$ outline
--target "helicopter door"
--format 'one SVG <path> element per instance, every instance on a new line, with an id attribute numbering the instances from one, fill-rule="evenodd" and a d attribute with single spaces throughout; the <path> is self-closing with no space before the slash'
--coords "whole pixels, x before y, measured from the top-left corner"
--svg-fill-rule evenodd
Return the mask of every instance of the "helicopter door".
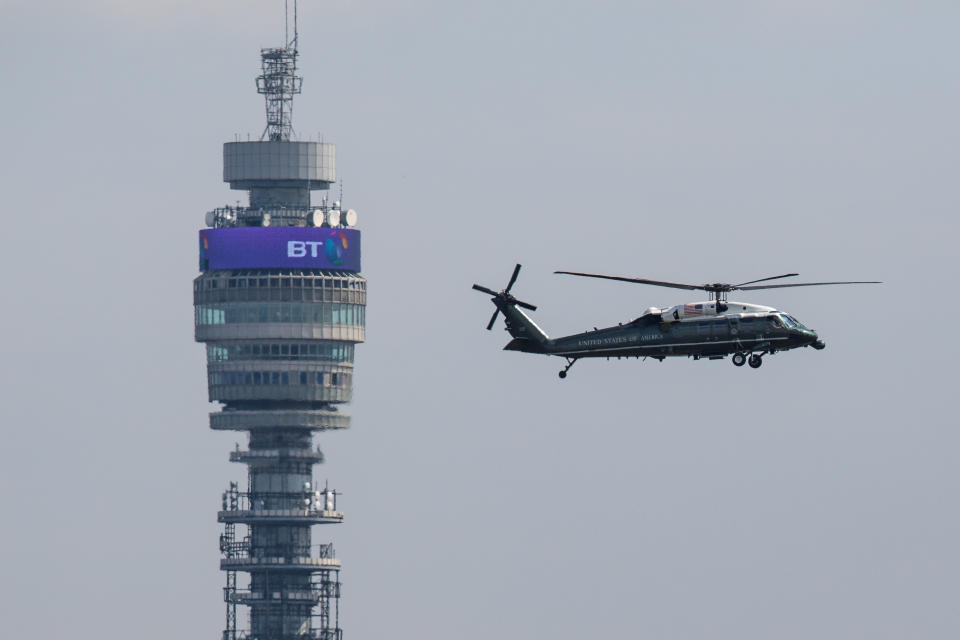
<path id="1" fill-rule="evenodd" d="M 731 335 L 734 339 L 739 339 L 740 329 L 740 317 L 728 317 L 728 328 Z"/>

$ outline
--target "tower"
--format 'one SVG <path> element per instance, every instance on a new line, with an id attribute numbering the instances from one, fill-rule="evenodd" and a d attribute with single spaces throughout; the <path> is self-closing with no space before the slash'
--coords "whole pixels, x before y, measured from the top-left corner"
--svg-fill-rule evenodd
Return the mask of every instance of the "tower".
<path id="1" fill-rule="evenodd" d="M 313 433 L 348 428 L 350 419 L 339 407 L 351 401 L 354 347 L 364 339 L 366 283 L 360 272 L 360 236 L 355 213 L 324 197 L 317 206 L 311 205 L 311 191 L 327 191 L 336 180 L 334 144 L 292 140 L 292 99 L 300 90 L 301 78 L 296 75 L 297 47 L 296 8 L 294 3 L 293 38 L 286 37 L 284 47 L 261 49 L 262 73 L 257 79 L 258 92 L 265 96 L 267 123 L 261 140 L 227 142 L 223 148 L 223 178 L 232 189 L 248 191 L 249 206 L 224 206 L 206 213 L 207 228 L 199 232 L 200 275 L 194 280 L 195 338 L 206 346 L 209 400 L 223 406 L 209 415 L 211 429 L 246 432 L 249 446 L 231 451 L 229 460 L 247 465 L 247 485 L 232 482 L 224 493 L 218 519 L 223 525 L 220 566 L 225 573 L 226 628 L 222 640 L 339 640 L 340 563 L 331 544 L 312 544 L 312 526 L 342 522 L 335 490 L 314 480 L 313 467 L 324 460 L 321 450 L 313 447 Z M 249 625 L 238 622 L 237 606 L 247 608 Z"/>

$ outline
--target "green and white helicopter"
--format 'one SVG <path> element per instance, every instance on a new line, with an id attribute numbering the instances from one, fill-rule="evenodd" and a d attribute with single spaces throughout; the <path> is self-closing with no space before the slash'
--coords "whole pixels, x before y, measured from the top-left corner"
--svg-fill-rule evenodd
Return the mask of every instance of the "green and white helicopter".
<path id="1" fill-rule="evenodd" d="M 536 306 L 516 299 L 510 292 L 518 277 L 522 265 L 517 264 L 506 288 L 498 292 L 477 284 L 471 288 L 490 295 L 496 308 L 487 326 L 489 331 L 501 312 L 504 316 L 506 329 L 513 338 L 503 349 L 563 357 L 568 363 L 558 376 L 565 379 L 569 369 L 581 358 L 612 357 L 652 358 L 662 361 L 667 357 L 682 356 L 715 360 L 731 355 L 733 364 L 739 367 L 746 363 L 755 369 L 761 366 L 763 356 L 802 347 L 823 349 L 825 345 L 816 332 L 806 327 L 793 316 L 770 307 L 727 300 L 729 292 L 792 287 L 880 283 L 876 281 L 854 281 L 777 284 L 757 284 L 798 275 L 791 273 L 736 284 L 720 283 L 694 285 L 628 277 L 566 271 L 554 273 L 613 280 L 687 290 L 702 290 L 708 292 L 709 300 L 662 308 L 650 307 L 640 317 L 624 324 L 551 339 L 520 308 L 536 311 Z"/>

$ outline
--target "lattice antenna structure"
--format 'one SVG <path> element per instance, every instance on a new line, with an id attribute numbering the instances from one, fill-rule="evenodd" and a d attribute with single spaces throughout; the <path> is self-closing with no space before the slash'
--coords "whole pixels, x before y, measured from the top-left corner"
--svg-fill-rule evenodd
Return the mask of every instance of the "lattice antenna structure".
<path id="1" fill-rule="evenodd" d="M 265 96 L 265 106 L 267 123 L 260 140 L 279 141 L 291 140 L 292 131 L 292 112 L 293 96 L 301 92 L 303 77 L 296 74 L 298 53 L 297 4 L 294 0 L 293 15 L 293 39 L 289 37 L 289 4 L 285 0 L 285 43 L 283 48 L 261 48 L 261 75 L 256 78 L 258 93 Z"/>

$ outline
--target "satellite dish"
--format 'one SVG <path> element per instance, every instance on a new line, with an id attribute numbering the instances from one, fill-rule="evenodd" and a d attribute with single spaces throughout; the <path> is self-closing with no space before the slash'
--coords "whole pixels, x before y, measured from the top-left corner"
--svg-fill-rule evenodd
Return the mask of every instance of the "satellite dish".
<path id="1" fill-rule="evenodd" d="M 334 209 L 329 211 L 327 215 L 327 222 L 331 227 L 335 227 L 340 225 L 341 217 L 341 213 L 338 209 Z"/>
<path id="2" fill-rule="evenodd" d="M 215 223 L 215 215 L 213 211 L 208 211 L 205 215 L 205 223 L 207 227 L 213 227 Z"/>
<path id="3" fill-rule="evenodd" d="M 324 212 L 320 209 L 315 209 L 308 217 L 309 223 L 314 227 L 319 227 L 323 226 L 324 222 Z"/>
<path id="4" fill-rule="evenodd" d="M 358 216 L 356 211 L 352 209 L 348 209 L 345 213 L 345 224 L 350 227 L 356 226 L 358 221 Z"/>

